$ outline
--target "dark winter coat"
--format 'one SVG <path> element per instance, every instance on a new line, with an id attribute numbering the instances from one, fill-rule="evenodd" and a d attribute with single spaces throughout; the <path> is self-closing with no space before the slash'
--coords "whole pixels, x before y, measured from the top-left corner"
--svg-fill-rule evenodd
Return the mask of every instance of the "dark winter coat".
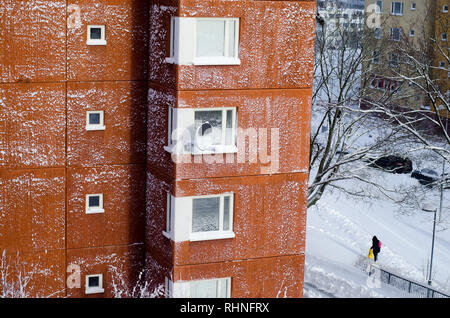
<path id="1" fill-rule="evenodd" d="M 374 237 L 373 235 L 372 241 L 373 243 L 371 248 L 372 248 L 374 254 L 378 254 L 380 251 L 380 242 L 375 235 Z"/>

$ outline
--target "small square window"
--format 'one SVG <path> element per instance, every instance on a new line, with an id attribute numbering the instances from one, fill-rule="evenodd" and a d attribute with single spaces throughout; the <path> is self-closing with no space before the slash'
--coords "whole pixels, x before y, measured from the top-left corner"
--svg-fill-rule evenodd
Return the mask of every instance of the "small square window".
<path id="1" fill-rule="evenodd" d="M 93 275 L 86 275 L 85 295 L 86 294 L 104 293 L 103 284 L 103 275 L 101 274 L 95 274 Z"/>
<path id="2" fill-rule="evenodd" d="M 104 121 L 104 112 L 102 111 L 88 111 L 86 114 L 86 130 L 105 130 Z"/>
<path id="3" fill-rule="evenodd" d="M 442 69 L 445 69 L 445 63 L 446 65 L 445 61 L 440 61 L 439 67 Z"/>
<path id="4" fill-rule="evenodd" d="M 413 2 L 411 4 L 411 10 L 416 10 L 416 4 L 417 3 Z"/>
<path id="5" fill-rule="evenodd" d="M 449 8 L 448 5 L 444 5 L 443 8 L 442 12 L 443 11 L 445 13 L 447 13 Z"/>
<path id="6" fill-rule="evenodd" d="M 89 45 L 106 45 L 105 30 L 105 26 L 103 25 L 89 25 L 87 29 L 87 40 L 86 44 Z"/>
<path id="7" fill-rule="evenodd" d="M 415 30 L 411 29 L 410 32 L 409 36 L 410 34 L 410 37 L 414 37 L 415 35 Z"/>
<path id="8" fill-rule="evenodd" d="M 103 204 L 103 194 L 90 194 L 86 195 L 86 214 L 104 213 Z"/>
<path id="9" fill-rule="evenodd" d="M 447 41 L 447 33 L 442 33 L 441 36 L 441 40 L 443 41 Z"/>

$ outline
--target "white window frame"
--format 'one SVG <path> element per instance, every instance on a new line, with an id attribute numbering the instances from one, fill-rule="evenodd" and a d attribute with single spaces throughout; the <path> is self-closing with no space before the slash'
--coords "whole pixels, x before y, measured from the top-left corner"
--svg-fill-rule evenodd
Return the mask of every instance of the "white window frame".
<path id="1" fill-rule="evenodd" d="M 415 2 L 411 2 L 410 10 L 413 11 L 415 11 L 417 8 L 417 3 Z"/>
<path id="2" fill-rule="evenodd" d="M 397 42 L 401 41 L 402 35 L 402 29 L 400 28 L 395 28 L 395 27 L 390 29 L 390 40 Z M 398 39 L 395 39 L 393 35 L 394 35 L 394 30 L 398 30 L 399 32 L 398 31 L 399 36 Z"/>
<path id="3" fill-rule="evenodd" d="M 443 5 L 442 12 L 444 13 L 448 13 L 448 5 Z"/>
<path id="4" fill-rule="evenodd" d="M 104 111 L 87 111 L 86 114 L 86 130 L 89 131 L 101 130 L 105 130 L 104 119 Z M 91 114 L 99 114 L 100 116 L 100 123 L 98 124 L 90 124 L 89 121 L 89 115 Z"/>
<path id="5" fill-rule="evenodd" d="M 87 194 L 86 196 L 86 200 L 85 207 L 86 205 L 85 213 L 87 214 L 91 214 L 104 213 L 105 211 L 103 207 L 103 194 Z M 89 198 L 91 197 L 95 197 L 98 196 L 99 198 L 99 207 L 90 207 L 89 204 Z"/>
<path id="6" fill-rule="evenodd" d="M 192 232 L 193 211 L 191 207 L 189 227 L 190 241 L 200 241 L 221 239 L 228 238 L 234 238 L 235 236 L 233 229 L 233 218 L 234 195 L 232 193 L 228 193 L 224 194 L 216 195 L 196 196 L 192 197 L 192 206 L 194 199 L 214 198 L 218 197 L 220 198 L 219 209 L 219 231 L 197 232 Z M 224 212 L 224 197 L 230 197 L 229 216 L 229 230 L 223 230 Z"/>
<path id="7" fill-rule="evenodd" d="M 89 275 L 86 275 L 85 282 L 85 294 L 91 294 L 104 293 L 103 282 L 103 274 L 93 274 Z M 92 277 L 98 277 L 99 279 L 99 286 L 97 287 L 89 287 L 89 278 L 91 278 Z"/>
<path id="8" fill-rule="evenodd" d="M 409 35 L 410 37 L 414 37 L 415 35 L 415 30 L 413 29 L 411 29 Z"/>
<path id="9" fill-rule="evenodd" d="M 240 37 L 239 28 L 240 23 L 239 18 L 217 17 L 213 18 L 207 17 L 172 17 L 170 25 L 170 48 L 169 57 L 165 58 L 165 63 L 169 63 L 181 65 L 194 65 L 198 66 L 207 65 L 240 65 L 241 62 L 239 58 L 239 41 Z M 226 23 L 225 30 L 224 56 L 214 57 L 196 57 L 197 39 L 197 22 L 206 20 L 222 20 Z M 235 32 L 234 55 L 229 57 L 229 23 L 234 20 L 236 24 Z"/>
<path id="10" fill-rule="evenodd" d="M 375 4 L 376 4 L 376 13 L 382 13 L 383 11 L 383 1 L 381 0 L 377 0 Z"/>
<path id="11" fill-rule="evenodd" d="M 445 61 L 440 61 L 439 64 L 439 68 L 444 69 L 445 69 L 445 63 L 446 65 Z"/>
<path id="12" fill-rule="evenodd" d="M 391 15 L 399 16 L 403 16 L 404 8 L 403 2 L 399 1 L 393 1 L 391 4 Z M 395 4 L 399 4 L 401 5 L 400 8 L 401 13 L 400 11 L 400 13 L 394 12 Z"/>
<path id="13" fill-rule="evenodd" d="M 173 239 L 174 216 L 174 210 L 175 200 L 174 196 L 172 196 L 170 192 L 166 192 L 166 226 L 164 232 L 163 230 L 163 235 L 169 239 Z"/>
<path id="14" fill-rule="evenodd" d="M 448 37 L 446 32 L 442 33 L 441 34 L 441 41 L 447 41 Z"/>
<path id="15" fill-rule="evenodd" d="M 191 298 L 191 282 L 208 281 L 217 281 L 217 298 L 231 298 L 232 282 L 232 277 L 227 277 L 197 280 L 172 282 L 169 278 L 166 277 L 166 288 L 168 289 L 168 293 L 166 290 L 166 297 L 175 298 Z M 226 283 L 227 288 L 225 296 L 220 294 L 221 288 L 223 283 Z"/>
<path id="16" fill-rule="evenodd" d="M 169 107 L 168 126 L 168 143 L 164 148 L 167 152 L 179 154 L 190 154 L 195 155 L 204 154 L 237 153 L 237 126 L 238 120 L 236 107 L 222 107 L 200 108 L 177 108 Z M 193 128 L 195 124 L 195 111 L 222 111 L 222 143 L 219 145 L 213 145 L 208 149 L 200 149 L 195 145 L 196 132 Z M 227 112 L 231 110 L 232 112 L 231 136 L 232 144 L 226 144 L 226 136 L 227 128 L 226 126 Z M 191 141 L 190 150 L 188 150 L 184 147 L 185 143 Z"/>
<path id="17" fill-rule="evenodd" d="M 233 229 L 234 213 L 234 193 L 230 192 L 218 194 L 198 196 L 180 197 L 174 197 L 169 193 L 167 194 L 166 205 L 168 209 L 169 203 L 169 196 L 171 201 L 170 215 L 166 213 L 166 228 L 161 232 L 165 237 L 175 242 L 192 241 L 190 242 L 235 238 L 234 227 Z M 220 197 L 219 210 L 219 231 L 197 232 L 192 232 L 193 205 L 194 199 L 209 198 Z M 224 211 L 224 197 L 230 197 L 229 204 L 229 218 L 228 222 L 229 226 L 228 230 L 223 231 Z M 170 232 L 167 230 L 167 225 L 170 221 Z"/>
<path id="18" fill-rule="evenodd" d="M 89 45 L 105 45 L 107 44 L 106 39 L 106 30 L 105 25 L 88 25 L 87 28 L 87 39 L 86 44 Z M 101 39 L 91 39 L 91 29 L 93 29 L 94 28 L 100 28 L 101 30 Z"/>

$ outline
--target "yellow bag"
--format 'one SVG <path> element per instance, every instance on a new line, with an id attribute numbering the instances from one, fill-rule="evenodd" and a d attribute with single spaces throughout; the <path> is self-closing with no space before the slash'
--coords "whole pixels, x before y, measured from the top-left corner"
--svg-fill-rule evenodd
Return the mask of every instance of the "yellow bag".
<path id="1" fill-rule="evenodd" d="M 368 257 L 371 259 L 373 259 L 374 255 L 373 254 L 373 250 L 372 247 L 369 251 L 369 253 Z"/>

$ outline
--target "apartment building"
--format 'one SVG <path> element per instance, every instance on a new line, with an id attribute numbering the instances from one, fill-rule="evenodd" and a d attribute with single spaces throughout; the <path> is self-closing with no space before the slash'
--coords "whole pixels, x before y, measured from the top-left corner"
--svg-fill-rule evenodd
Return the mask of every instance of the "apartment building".
<path id="1" fill-rule="evenodd" d="M 366 21 L 365 28 L 366 37 L 371 37 L 371 42 L 367 41 L 364 48 L 367 52 L 367 56 L 372 55 L 372 59 L 363 64 L 363 72 L 369 72 L 373 74 L 366 96 L 367 100 L 382 100 L 383 96 L 391 95 L 389 104 L 396 106 L 420 110 L 432 110 L 429 99 L 423 91 L 404 78 L 417 76 L 417 70 L 411 66 L 406 55 L 420 54 L 420 60 L 427 64 L 427 59 L 434 60 L 430 65 L 430 76 L 437 81 L 442 83 L 444 87 L 448 81 L 447 62 L 442 61 L 442 56 L 439 57 L 437 45 L 445 42 L 448 27 L 440 22 L 447 18 L 447 6 L 446 1 L 434 1 L 420 0 L 398 1 L 374 0 L 365 2 Z M 379 16 L 379 25 L 374 27 L 367 19 L 373 20 L 374 14 Z M 448 45 L 444 43 L 443 47 L 448 51 Z M 372 11 L 375 4 L 376 12 Z M 437 44 L 434 42 L 439 39 Z"/>
<path id="2" fill-rule="evenodd" d="M 144 270 L 146 282 L 154 289 L 164 286 L 161 297 L 302 297 L 303 282 L 309 142 L 314 46 L 315 1 L 141 0 L 16 0 L 0 2 L 0 248 L 12 264 L 19 256 L 20 270 L 30 278 L 30 296 L 75 297 L 112 297 L 134 286 Z M 242 139 L 249 141 L 240 149 Z"/>

